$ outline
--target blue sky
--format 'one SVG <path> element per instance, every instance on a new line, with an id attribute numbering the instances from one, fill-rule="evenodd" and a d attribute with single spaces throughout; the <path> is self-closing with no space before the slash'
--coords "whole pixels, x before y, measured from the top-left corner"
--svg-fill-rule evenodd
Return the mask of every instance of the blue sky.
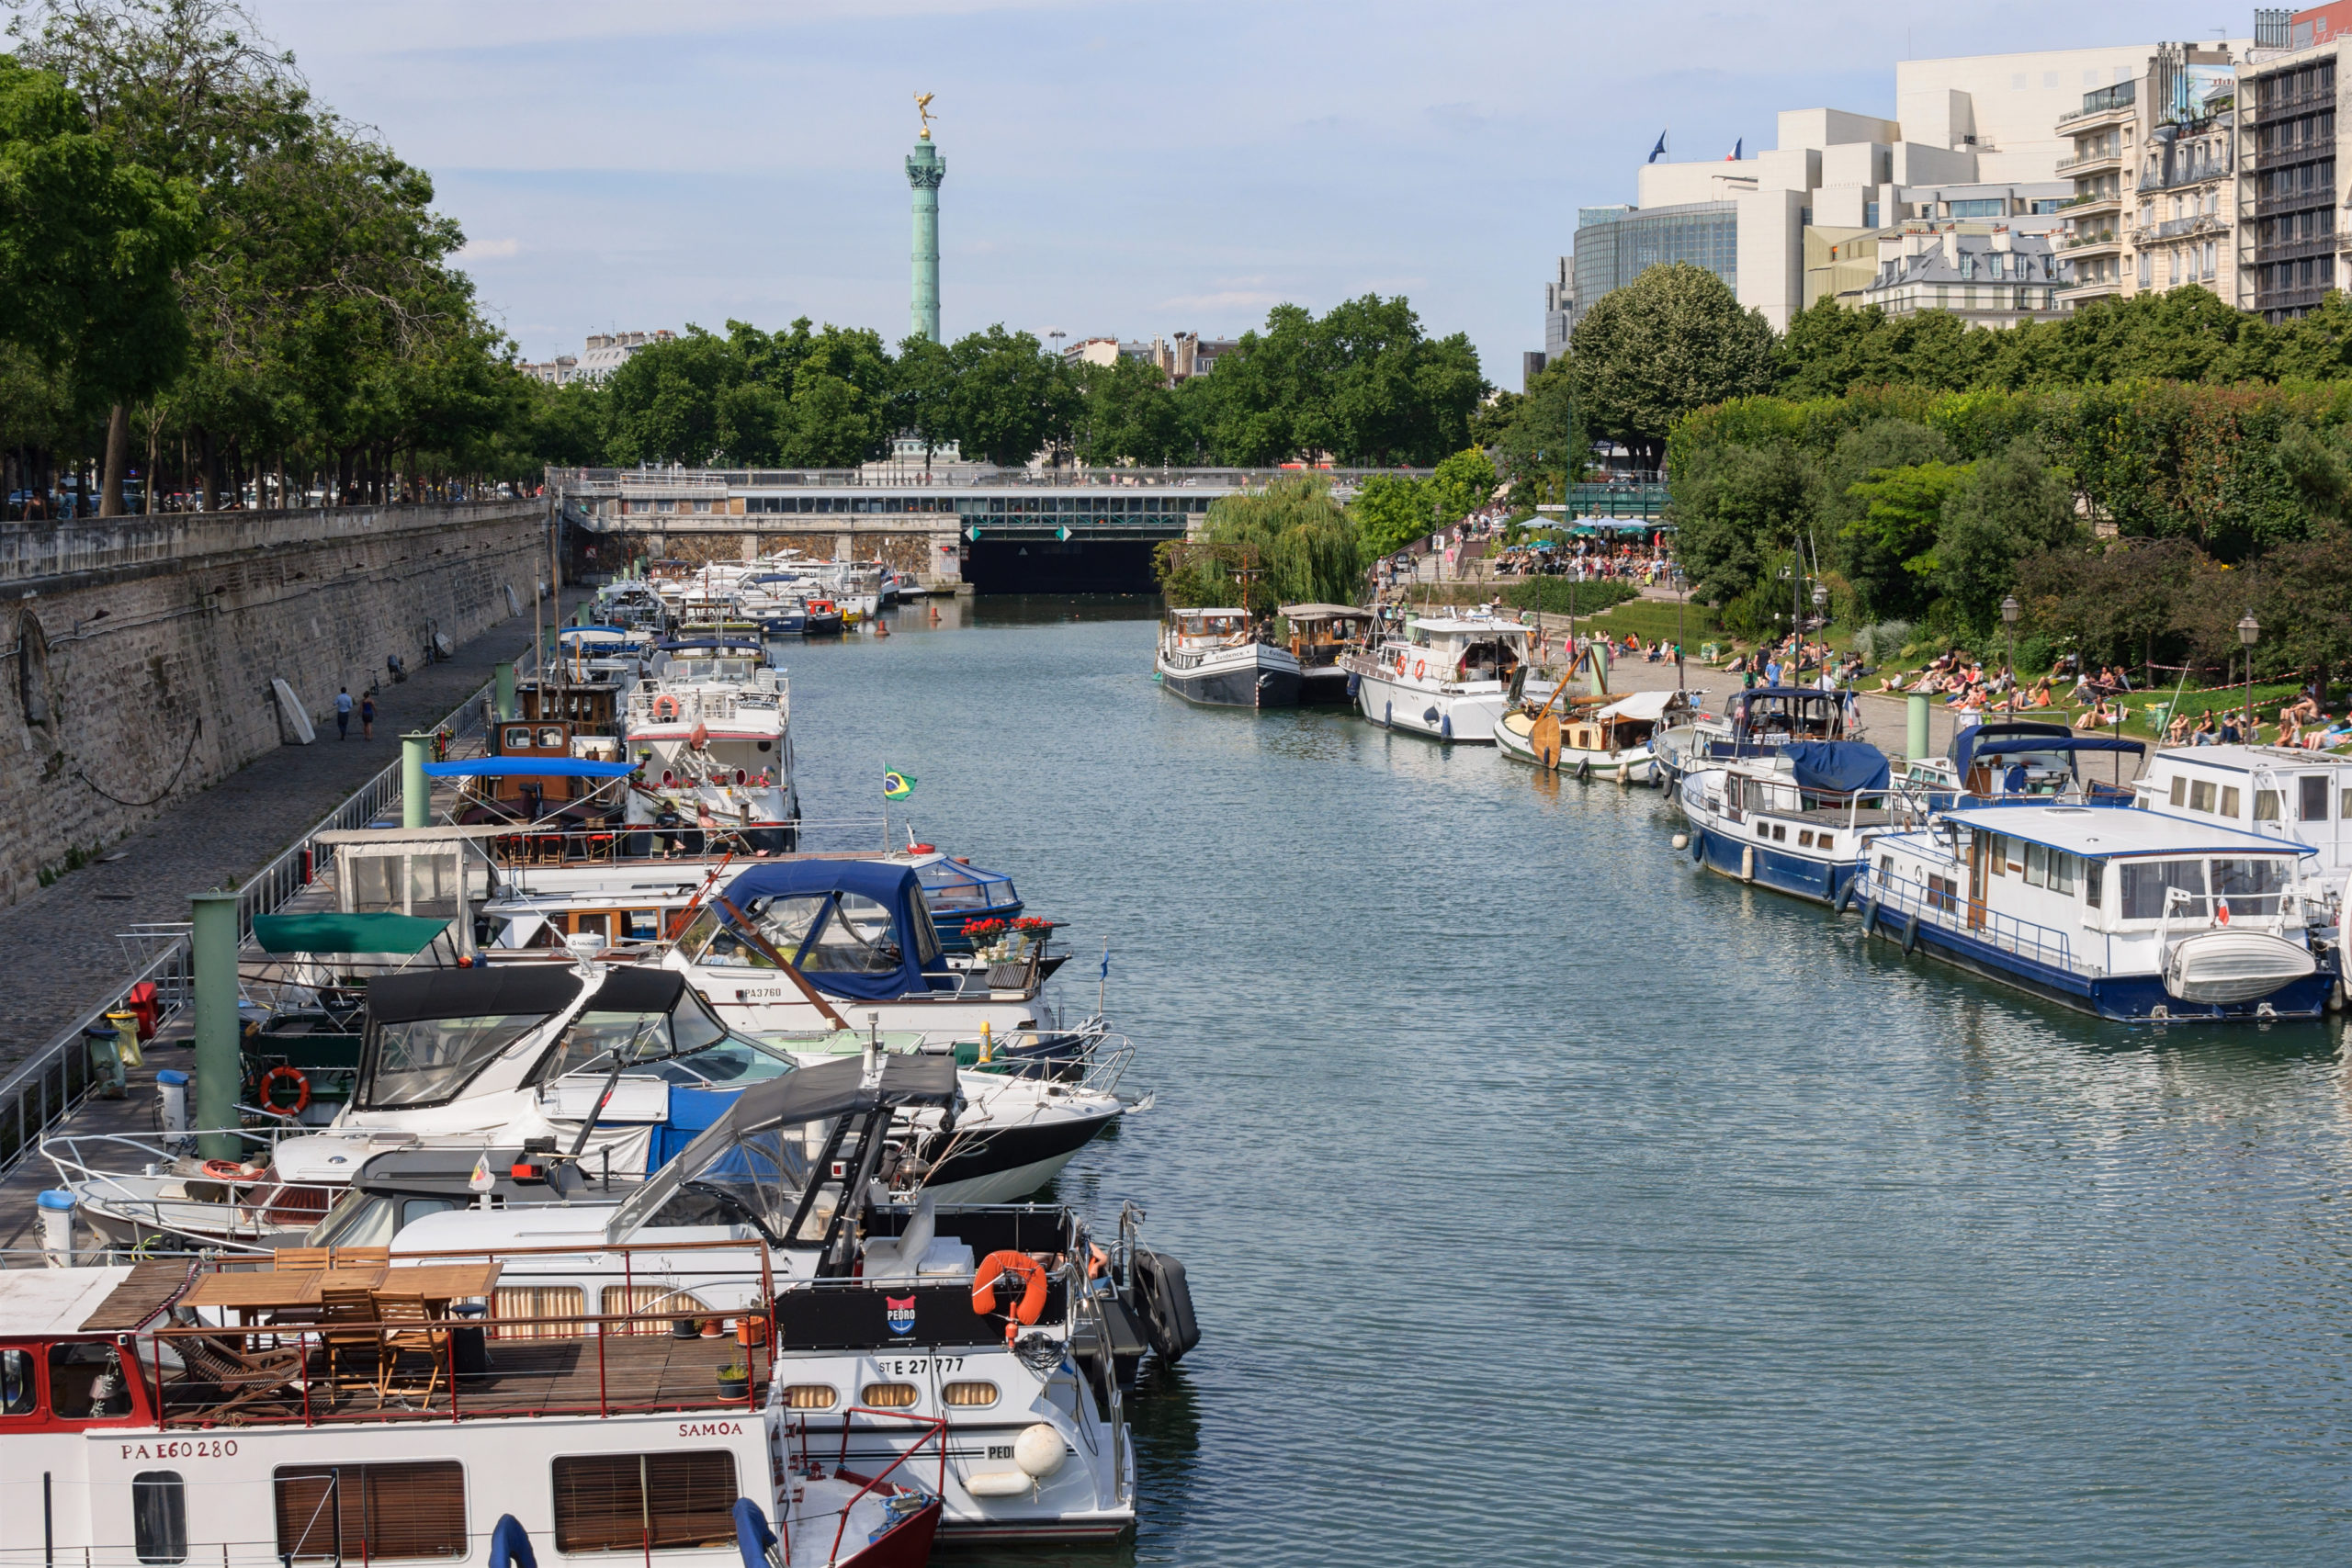
<path id="1" fill-rule="evenodd" d="M 910 95 L 929 90 L 949 172 L 942 194 L 943 321 L 950 338 L 990 324 L 1080 335 L 1237 334 L 1285 299 L 1318 310 L 1364 291 L 1407 294 L 1431 333 L 1467 332 L 1497 385 L 1518 386 L 1520 351 L 1541 346 L 1542 284 L 1571 241 L 1577 206 L 1632 199 L 1634 169 L 1665 125 L 1679 159 L 1771 145 L 1776 109 L 1823 105 L 1891 115 L 1897 59 L 2247 33 L 2251 9 L 2168 1 L 2089 7 L 1807 3 L 1594 5 L 1321 3 L 998 4 L 969 0 L 250 0 L 266 31 L 292 50 L 321 96 L 434 174 L 442 207 L 463 223 L 483 305 L 535 359 L 571 351 L 594 330 L 814 320 L 907 332 L 909 197 L 900 164 L 918 128 Z"/>

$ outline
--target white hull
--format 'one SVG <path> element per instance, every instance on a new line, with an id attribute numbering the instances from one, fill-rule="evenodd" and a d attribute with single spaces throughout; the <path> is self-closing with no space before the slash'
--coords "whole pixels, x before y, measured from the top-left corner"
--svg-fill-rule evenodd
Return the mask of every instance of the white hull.
<path id="1" fill-rule="evenodd" d="M 1486 682 L 1465 684 L 1450 684 L 1393 675 L 1360 675 L 1358 700 L 1365 717 L 1389 728 L 1459 742 L 1494 743 L 1496 726 L 1510 705 L 1507 691 L 1500 682 Z"/>
<path id="2" fill-rule="evenodd" d="M 1611 752 L 1584 751 L 1562 747 L 1556 770 L 1563 774 L 1576 773 L 1588 765 L 1592 777 L 1632 784 L 1650 784 L 1657 774 L 1657 759 L 1645 748 Z M 1526 729 L 1508 713 L 1496 726 L 1494 739 L 1498 750 L 1506 756 L 1532 765 L 1541 765 Z"/>

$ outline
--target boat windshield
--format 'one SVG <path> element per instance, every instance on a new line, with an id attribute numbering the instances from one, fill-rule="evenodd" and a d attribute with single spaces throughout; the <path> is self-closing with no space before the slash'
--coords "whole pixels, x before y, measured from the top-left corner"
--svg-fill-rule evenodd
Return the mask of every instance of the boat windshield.
<path id="1" fill-rule="evenodd" d="M 743 1136 L 718 1153 L 699 1169 L 683 1173 L 679 1186 L 647 1223 L 656 1226 L 738 1224 L 737 1205 L 757 1216 L 772 1234 L 781 1235 L 791 1222 L 810 1168 L 797 1129 L 770 1128 Z"/>
<path id="2" fill-rule="evenodd" d="M 389 1110 L 435 1105 L 454 1099 L 481 1070 L 543 1021 L 547 1014 L 533 1013 L 430 1019 L 373 1024 L 355 1098 L 362 1110 Z"/>
<path id="3" fill-rule="evenodd" d="M 904 957 L 890 910 L 878 901 L 857 893 L 839 892 L 761 898 L 743 910 L 768 943 L 805 973 L 895 975 L 902 969 Z M 680 938 L 679 946 L 698 964 L 741 967 L 775 967 L 763 952 L 710 910 L 704 910 Z M 925 969 L 935 967 L 940 952 L 936 932 L 926 908 L 918 899 L 912 910 L 917 965 Z"/>
<path id="4" fill-rule="evenodd" d="M 583 1012 L 570 1027 L 543 1073 L 549 1079 L 574 1075 L 600 1076 L 613 1071 L 616 1051 L 627 1066 L 684 1087 L 742 1086 L 779 1076 L 795 1068 L 791 1058 L 730 1032 L 711 1012 L 697 992 L 685 987 L 669 1014 L 594 1010 Z"/>

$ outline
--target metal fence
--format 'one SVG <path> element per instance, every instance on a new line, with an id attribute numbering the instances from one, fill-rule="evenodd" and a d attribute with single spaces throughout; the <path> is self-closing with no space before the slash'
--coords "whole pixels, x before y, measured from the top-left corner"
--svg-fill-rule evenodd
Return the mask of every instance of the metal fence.
<path id="1" fill-rule="evenodd" d="M 565 498 L 659 492 L 715 499 L 737 490 L 795 487 L 919 489 L 946 491 L 973 488 L 1009 489 L 1179 486 L 1245 488 L 1311 471 L 1348 485 L 1376 475 L 1426 478 L 1435 471 L 1430 468 L 1315 467 L 1245 468 L 1088 468 L 992 469 L 984 466 L 943 464 L 930 472 L 890 465 L 848 469 L 734 470 L 687 468 L 547 468 L 548 484 Z"/>
<path id="2" fill-rule="evenodd" d="M 165 944 L 39 1052 L 0 1080 L 0 1174 L 7 1171 L 80 1104 L 98 1081 L 83 1038 L 140 983 L 153 983 L 164 1016 L 171 1016 L 192 1000 L 189 939 L 184 934 L 166 937 L 164 930 L 145 927 L 140 934 L 151 941 L 164 937 Z M 314 841 L 322 832 L 368 828 L 399 800 L 401 765 L 396 760 L 294 841 L 239 888 L 239 938 L 250 934 L 252 918 L 280 908 L 327 867 L 332 850 Z M 485 683 L 435 726 L 458 737 L 480 731 L 493 683 Z"/>

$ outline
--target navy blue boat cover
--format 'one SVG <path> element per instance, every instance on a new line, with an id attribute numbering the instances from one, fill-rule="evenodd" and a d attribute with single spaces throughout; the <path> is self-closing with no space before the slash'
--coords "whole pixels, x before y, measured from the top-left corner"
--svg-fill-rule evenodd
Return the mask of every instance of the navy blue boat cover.
<path id="1" fill-rule="evenodd" d="M 860 861 L 812 860 L 755 865 L 732 880 L 726 891 L 726 899 L 749 918 L 755 901 L 767 898 L 854 894 L 872 899 L 889 910 L 899 959 L 898 969 L 884 973 L 807 968 L 808 953 L 824 933 L 826 922 L 839 918 L 837 908 L 828 909 L 822 920 L 813 921 L 798 952 L 785 954 L 818 989 L 844 998 L 876 1000 L 925 992 L 935 979 L 942 987 L 954 984 L 938 955 L 935 931 L 926 931 L 927 943 L 917 937 L 931 921 L 915 870 L 903 863 Z M 926 976 L 921 965 L 926 957 L 940 970 L 936 976 Z"/>
<path id="2" fill-rule="evenodd" d="M 1887 788 L 1892 774 L 1887 758 L 1873 744 L 1859 741 L 1807 741 L 1783 746 L 1781 754 L 1792 762 L 1795 779 L 1801 788 L 1845 793 Z"/>

